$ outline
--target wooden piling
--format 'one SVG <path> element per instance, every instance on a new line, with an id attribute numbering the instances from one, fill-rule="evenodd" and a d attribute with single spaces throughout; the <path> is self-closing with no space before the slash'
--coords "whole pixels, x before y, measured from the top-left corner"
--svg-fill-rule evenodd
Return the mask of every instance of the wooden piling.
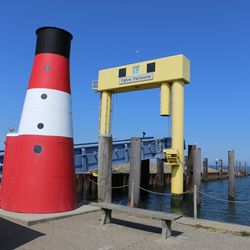
<path id="1" fill-rule="evenodd" d="M 194 218 L 196 221 L 197 217 L 197 198 L 198 192 L 197 191 L 197 187 L 198 186 L 194 185 L 193 190 L 193 208 Z"/>
<path id="2" fill-rule="evenodd" d="M 164 187 L 164 161 L 162 159 L 158 158 L 157 161 L 157 185 L 160 187 Z"/>
<path id="3" fill-rule="evenodd" d="M 165 183 L 169 185 L 171 182 L 171 173 L 169 174 L 164 175 L 166 176 L 165 179 Z"/>
<path id="4" fill-rule="evenodd" d="M 147 189 L 149 185 L 149 181 L 150 169 L 150 160 L 148 159 L 146 159 L 141 161 L 141 171 L 140 186 Z"/>
<path id="5" fill-rule="evenodd" d="M 219 179 L 223 179 L 223 163 L 222 159 L 220 159 L 218 160 L 219 166 Z"/>
<path id="6" fill-rule="evenodd" d="M 98 159 L 98 201 L 101 202 L 111 202 L 112 198 L 112 193 L 111 189 L 112 183 L 112 139 L 111 135 L 100 135 L 99 138 Z"/>
<path id="7" fill-rule="evenodd" d="M 87 194 L 86 196 L 87 193 L 87 190 L 86 185 L 87 187 L 86 182 L 86 176 L 84 173 L 82 177 L 83 178 L 82 183 L 83 181 L 83 201 L 85 204 L 86 200 L 87 196 L 86 198 Z"/>
<path id="8" fill-rule="evenodd" d="M 152 177 L 153 182 L 153 186 L 156 186 L 157 182 L 157 178 L 156 174 L 152 174 L 153 179 Z"/>
<path id="9" fill-rule="evenodd" d="M 196 148 L 196 145 L 188 145 L 188 155 L 187 168 L 185 182 L 185 186 L 184 191 L 193 191 L 193 181 L 192 183 L 193 177 L 193 153 Z"/>
<path id="10" fill-rule="evenodd" d="M 123 174 L 122 186 L 126 186 L 127 184 L 127 174 Z"/>
<path id="11" fill-rule="evenodd" d="M 241 177 L 242 169 L 242 163 L 243 162 L 239 161 L 239 174 Z"/>
<path id="12" fill-rule="evenodd" d="M 236 160 L 236 164 L 235 168 L 236 176 L 240 175 L 239 174 L 239 164 L 238 160 Z"/>
<path id="13" fill-rule="evenodd" d="M 153 185 L 153 177 L 152 172 L 149 177 L 149 184 L 150 186 Z"/>
<path id="14" fill-rule="evenodd" d="M 220 160 L 221 166 L 221 179 L 223 179 L 223 160 L 222 159 Z"/>
<path id="15" fill-rule="evenodd" d="M 94 190 L 95 186 L 94 188 L 95 184 L 94 182 L 95 182 L 93 178 L 94 177 L 90 175 L 90 180 L 89 178 L 90 182 L 89 184 L 90 186 L 90 191 L 89 189 L 90 193 L 90 194 L 94 194 Z"/>
<path id="16" fill-rule="evenodd" d="M 228 194 L 229 200 L 235 200 L 235 159 L 234 150 L 230 150 L 229 152 L 228 150 L 228 172 L 229 176 L 228 185 Z"/>
<path id="17" fill-rule="evenodd" d="M 82 201 L 83 199 L 83 175 L 81 174 L 76 174 L 76 179 L 77 195 L 77 201 L 78 203 Z"/>
<path id="18" fill-rule="evenodd" d="M 200 192 L 201 175 L 201 149 L 199 148 L 195 148 L 195 150 L 193 152 L 193 185 L 197 187 L 197 195 L 196 197 L 197 201 L 197 205 L 201 204 L 200 203 L 200 195 L 199 190 Z"/>
<path id="19" fill-rule="evenodd" d="M 141 138 L 137 137 L 132 137 L 131 140 L 131 147 L 130 168 L 129 187 L 129 196 L 128 198 L 129 202 L 129 206 L 133 206 L 136 207 L 139 205 L 140 195 L 140 191 L 139 187 L 141 182 L 141 147 L 142 145 Z"/>
<path id="20" fill-rule="evenodd" d="M 247 161 L 245 161 L 245 176 L 248 176 L 248 170 Z"/>
<path id="21" fill-rule="evenodd" d="M 86 199 L 87 195 L 89 195 L 90 191 L 90 175 L 88 174 L 84 174 L 84 184 L 83 182 L 84 188 L 84 192 L 85 197 Z"/>
<path id="22" fill-rule="evenodd" d="M 203 181 L 207 181 L 208 179 L 208 158 L 204 158 L 203 163 Z"/>
<path id="23" fill-rule="evenodd" d="M 218 160 L 216 158 L 216 170 L 219 170 L 218 165 Z"/>

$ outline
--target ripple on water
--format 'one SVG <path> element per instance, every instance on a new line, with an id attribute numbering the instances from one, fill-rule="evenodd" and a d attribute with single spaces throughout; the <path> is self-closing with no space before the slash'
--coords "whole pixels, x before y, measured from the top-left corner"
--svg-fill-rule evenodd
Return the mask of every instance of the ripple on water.
<path id="1" fill-rule="evenodd" d="M 199 219 L 200 218 L 221 221 L 225 222 L 242 224 L 246 225 L 250 225 L 250 202 L 247 204 L 241 204 L 218 201 L 202 195 L 201 200 L 201 205 L 198 214 Z M 193 216 L 193 208 L 192 197 L 190 196 L 186 199 L 185 199 L 181 208 L 171 208 L 171 201 L 170 197 L 157 195 L 154 194 L 142 193 L 140 207 L 159 211 L 172 212 L 178 212 L 182 213 L 187 216 Z M 220 198 L 224 199 L 228 199 L 228 180 L 226 179 L 224 180 L 210 181 L 206 183 L 202 183 L 201 187 L 201 191 L 209 195 Z M 243 201 L 250 200 L 250 177 L 240 177 L 236 179 L 236 200 Z M 126 205 L 128 201 L 127 192 L 116 192 L 113 196 L 113 202 L 122 204 Z M 150 187 L 151 190 L 170 193 L 169 186 L 163 190 L 154 189 Z"/>

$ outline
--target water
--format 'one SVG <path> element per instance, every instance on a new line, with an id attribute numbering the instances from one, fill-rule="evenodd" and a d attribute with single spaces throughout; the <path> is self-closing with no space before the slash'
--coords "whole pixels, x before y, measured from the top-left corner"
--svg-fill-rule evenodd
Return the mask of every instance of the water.
<path id="1" fill-rule="evenodd" d="M 250 225 L 250 177 L 240 177 L 236 178 L 236 200 L 243 201 L 249 200 L 249 204 L 239 204 L 220 201 L 215 200 L 205 196 L 201 196 L 201 205 L 198 211 L 198 218 L 208 219 L 213 220 L 239 224 L 246 225 Z M 140 207 L 143 208 L 160 211 L 169 212 L 181 213 L 187 216 L 193 217 L 193 205 L 192 196 L 186 197 L 182 205 L 182 207 L 178 208 L 171 207 L 171 200 L 169 196 L 164 196 L 147 193 L 143 192 L 141 198 Z M 212 196 L 228 200 L 228 179 L 222 180 L 210 181 L 206 183 L 202 183 L 201 188 L 202 192 Z M 113 202 L 125 205 L 127 205 L 128 201 L 127 195 L 127 191 L 119 191 L 115 190 L 113 193 Z M 148 188 L 155 191 L 170 193 L 170 187 L 167 187 L 163 190 L 158 190 L 152 187 Z"/>
<path id="2" fill-rule="evenodd" d="M 200 218 L 211 219 L 215 220 L 241 224 L 250 225 L 250 181 L 250 177 L 237 177 L 236 180 L 236 201 L 244 201 L 248 200 L 249 202 L 248 204 L 243 204 L 224 202 L 219 201 L 206 197 L 202 196 L 200 212 Z M 228 193 L 228 180 L 213 181 L 202 185 L 202 192 L 207 194 L 225 199 L 227 199 Z"/>

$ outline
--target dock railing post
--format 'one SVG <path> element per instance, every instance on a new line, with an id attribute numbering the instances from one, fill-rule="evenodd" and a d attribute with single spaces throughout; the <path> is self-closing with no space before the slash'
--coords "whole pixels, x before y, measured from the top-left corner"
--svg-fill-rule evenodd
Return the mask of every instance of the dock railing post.
<path id="1" fill-rule="evenodd" d="M 194 212 L 193 210 L 194 214 L 194 220 L 198 219 L 197 218 L 197 187 L 198 186 L 194 185 L 193 190 L 193 206 Z"/>
<path id="2" fill-rule="evenodd" d="M 229 200 L 235 200 L 235 159 L 234 150 L 229 150 L 228 153 L 228 173 L 229 177 L 228 184 L 228 196 Z"/>

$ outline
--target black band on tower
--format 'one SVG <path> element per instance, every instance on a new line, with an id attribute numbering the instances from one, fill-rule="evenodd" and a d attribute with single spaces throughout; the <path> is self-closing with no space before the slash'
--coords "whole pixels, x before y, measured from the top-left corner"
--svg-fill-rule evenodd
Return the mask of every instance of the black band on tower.
<path id="1" fill-rule="evenodd" d="M 70 55 L 70 51 L 71 41 L 73 37 L 68 31 L 59 28 L 53 27 L 42 27 L 36 30 L 37 38 L 36 50 L 36 54 L 43 53 L 52 53 L 61 55 L 67 57 L 68 59 Z"/>

